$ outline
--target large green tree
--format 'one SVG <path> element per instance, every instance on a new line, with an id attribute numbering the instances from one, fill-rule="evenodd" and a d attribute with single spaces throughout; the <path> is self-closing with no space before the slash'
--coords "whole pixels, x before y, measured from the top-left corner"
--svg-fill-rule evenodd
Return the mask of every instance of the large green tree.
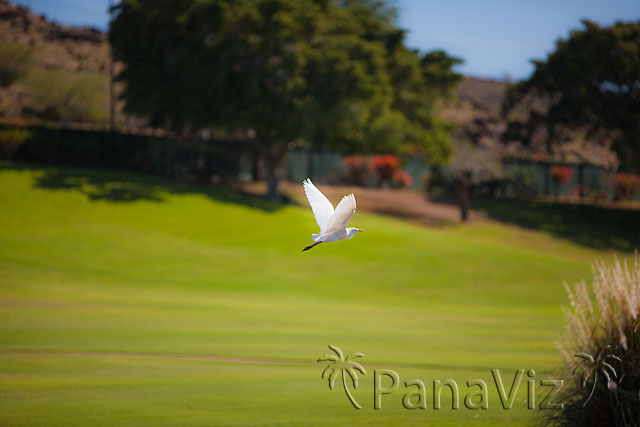
<path id="1" fill-rule="evenodd" d="M 510 120 L 507 138 L 528 141 L 542 130 L 549 148 L 562 141 L 563 130 L 577 129 L 586 130 L 588 135 L 597 135 L 606 132 L 614 141 L 613 148 L 618 155 L 622 169 L 640 171 L 640 22 L 619 22 L 610 27 L 601 27 L 585 19 L 583 29 L 572 32 L 567 40 L 558 40 L 555 51 L 548 56 L 547 61 L 534 61 L 535 70 L 531 78 L 516 85 L 509 92 L 503 107 Z"/>
<path id="2" fill-rule="evenodd" d="M 404 33 L 393 25 L 393 9 L 379 0 L 124 0 L 114 11 L 115 17 L 110 26 L 110 39 L 115 55 L 125 66 L 118 78 L 127 84 L 123 95 L 126 111 L 149 117 L 155 125 L 168 125 L 176 129 L 213 127 L 235 133 L 241 132 L 254 142 L 265 162 L 269 197 L 276 198 L 278 193 L 278 168 L 292 142 L 309 141 L 333 146 L 343 151 L 401 151 L 408 148 L 421 148 L 432 162 L 442 162 L 449 156 L 450 146 L 446 124 L 434 118 L 434 100 L 443 93 L 442 86 L 453 85 L 442 76 L 455 76 L 451 69 L 456 60 L 445 55 L 436 62 L 404 47 Z"/>

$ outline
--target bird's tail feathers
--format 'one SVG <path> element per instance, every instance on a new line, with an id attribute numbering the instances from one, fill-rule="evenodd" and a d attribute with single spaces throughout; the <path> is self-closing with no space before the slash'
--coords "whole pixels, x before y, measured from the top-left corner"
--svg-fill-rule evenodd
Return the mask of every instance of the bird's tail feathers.
<path id="1" fill-rule="evenodd" d="M 312 234 L 312 240 L 315 242 L 317 242 L 321 235 L 319 234 Z"/>

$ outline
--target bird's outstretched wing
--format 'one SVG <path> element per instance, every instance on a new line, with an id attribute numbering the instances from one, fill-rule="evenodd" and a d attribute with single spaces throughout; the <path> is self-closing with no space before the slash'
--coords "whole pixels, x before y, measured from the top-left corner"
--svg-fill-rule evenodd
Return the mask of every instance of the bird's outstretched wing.
<path id="1" fill-rule="evenodd" d="M 356 202 L 354 194 L 349 194 L 351 195 L 344 196 L 336 208 L 335 211 L 329 220 L 326 230 L 323 232 L 327 233 L 346 228 L 351 218 L 354 214 L 356 210 Z"/>
<path id="2" fill-rule="evenodd" d="M 308 179 L 303 182 L 304 189 L 310 205 L 314 214 L 317 223 L 320 228 L 320 234 L 324 234 L 330 219 L 334 213 L 334 209 L 331 203 L 315 186 L 309 179 Z"/>

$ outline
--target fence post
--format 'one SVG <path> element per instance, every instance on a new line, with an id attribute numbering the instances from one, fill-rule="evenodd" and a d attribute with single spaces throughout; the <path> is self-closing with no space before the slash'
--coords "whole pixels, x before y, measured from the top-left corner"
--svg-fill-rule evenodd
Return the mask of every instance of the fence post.
<path id="1" fill-rule="evenodd" d="M 545 196 L 548 196 L 550 193 L 550 164 L 546 161 L 543 166 L 544 180 L 544 186 L 543 191 Z"/>
<path id="2" fill-rule="evenodd" d="M 578 166 L 578 196 L 580 200 L 584 197 L 584 163 L 581 162 Z"/>
<path id="3" fill-rule="evenodd" d="M 312 144 L 307 150 L 307 177 L 310 179 L 314 179 L 313 157 L 314 152 Z"/>

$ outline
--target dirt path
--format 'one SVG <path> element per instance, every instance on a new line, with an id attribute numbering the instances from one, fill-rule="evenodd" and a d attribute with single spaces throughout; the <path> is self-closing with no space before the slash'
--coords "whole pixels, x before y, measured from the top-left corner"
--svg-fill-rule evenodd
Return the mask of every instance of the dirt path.
<path id="1" fill-rule="evenodd" d="M 358 210 L 411 221 L 425 226 L 436 227 L 448 225 L 460 222 L 460 212 L 458 207 L 451 204 L 428 201 L 423 192 L 417 190 L 405 189 L 366 188 L 354 186 L 334 186 L 318 185 L 318 187 L 335 206 L 344 195 L 352 193 L 356 194 Z M 282 182 L 282 191 L 299 204 L 306 207 L 307 203 L 301 183 Z M 247 184 L 243 190 L 256 194 L 264 194 L 265 189 L 263 183 Z M 469 217 L 472 222 L 487 219 L 486 215 L 481 212 L 472 210 Z"/>

